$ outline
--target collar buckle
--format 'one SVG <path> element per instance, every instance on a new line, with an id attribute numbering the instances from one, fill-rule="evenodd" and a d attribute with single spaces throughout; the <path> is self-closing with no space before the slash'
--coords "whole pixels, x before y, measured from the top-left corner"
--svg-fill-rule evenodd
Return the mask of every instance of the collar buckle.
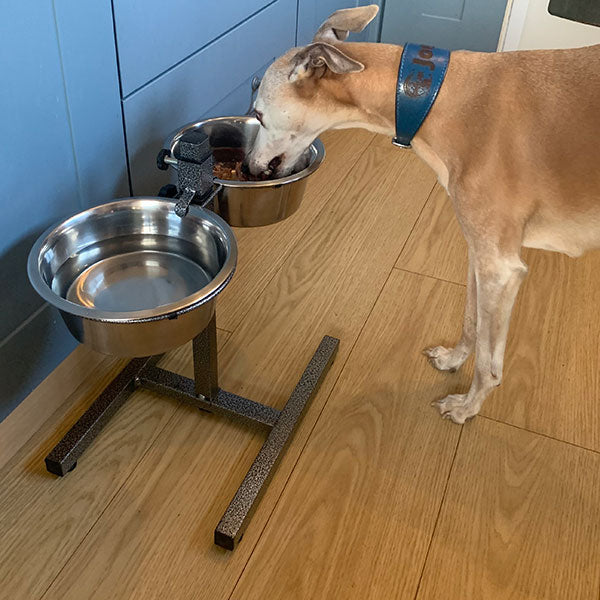
<path id="1" fill-rule="evenodd" d="M 405 149 L 409 149 L 411 148 L 411 144 L 410 143 L 406 144 L 402 142 L 396 137 L 394 137 L 391 142 L 394 146 Z"/>

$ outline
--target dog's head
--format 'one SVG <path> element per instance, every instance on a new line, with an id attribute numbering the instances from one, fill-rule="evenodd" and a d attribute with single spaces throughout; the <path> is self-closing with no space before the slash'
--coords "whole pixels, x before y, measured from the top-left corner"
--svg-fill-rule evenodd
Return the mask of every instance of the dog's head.
<path id="1" fill-rule="evenodd" d="M 252 174 L 256 175 L 267 172 L 280 177 L 305 166 L 302 162 L 306 159 L 306 151 L 312 142 L 320 133 L 336 125 L 335 104 L 326 82 L 333 77 L 341 77 L 362 71 L 365 65 L 348 56 L 332 43 L 344 41 L 350 32 L 361 32 L 379 11 L 377 5 L 340 10 L 332 14 L 319 28 L 312 43 L 304 47 L 294 48 L 278 59 L 268 68 L 262 79 L 257 96 L 254 113 L 261 125 L 253 147 L 247 158 L 247 166 Z"/>

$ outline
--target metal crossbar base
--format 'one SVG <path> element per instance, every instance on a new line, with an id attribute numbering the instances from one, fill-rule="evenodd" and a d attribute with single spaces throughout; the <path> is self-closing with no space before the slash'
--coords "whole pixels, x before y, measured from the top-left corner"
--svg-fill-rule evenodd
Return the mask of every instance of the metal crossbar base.
<path id="1" fill-rule="evenodd" d="M 300 420 L 305 408 L 316 393 L 334 358 L 339 345 L 339 339 L 325 336 L 310 361 L 283 409 L 279 410 L 220 389 L 218 385 L 218 370 L 216 350 L 216 326 L 214 316 L 208 327 L 193 341 L 195 379 L 191 379 L 157 367 L 158 357 L 134 358 L 105 389 L 45 459 L 47 470 L 62 477 L 74 469 L 80 456 L 136 388 L 140 386 L 170 396 L 204 410 L 239 420 L 269 432 L 266 440 L 215 530 L 214 540 L 217 545 L 232 551 L 241 539 L 253 512 Z"/>

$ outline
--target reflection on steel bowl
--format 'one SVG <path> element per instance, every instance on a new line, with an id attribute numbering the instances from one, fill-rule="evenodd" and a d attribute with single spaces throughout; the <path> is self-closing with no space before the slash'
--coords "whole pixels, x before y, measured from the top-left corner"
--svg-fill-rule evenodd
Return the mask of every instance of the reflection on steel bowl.
<path id="1" fill-rule="evenodd" d="M 31 250 L 28 262 L 28 274 L 33 287 L 48 302 L 59 310 L 74 338 L 102 353 L 129 357 L 159 354 L 182 345 L 204 330 L 212 317 L 217 296 L 229 282 L 235 270 L 237 251 L 235 238 L 229 226 L 212 212 L 193 205 L 184 220 L 175 215 L 173 200 L 147 197 L 123 199 L 89 209 L 66 220 L 42 234 Z"/>

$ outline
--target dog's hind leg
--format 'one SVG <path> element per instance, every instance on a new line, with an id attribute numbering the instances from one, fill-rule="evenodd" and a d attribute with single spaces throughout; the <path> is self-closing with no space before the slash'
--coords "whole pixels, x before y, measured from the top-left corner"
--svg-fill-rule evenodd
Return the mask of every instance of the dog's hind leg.
<path id="1" fill-rule="evenodd" d="M 501 384 L 504 354 L 511 313 L 517 293 L 527 271 L 526 265 L 521 261 L 518 251 L 518 247 L 509 252 L 499 250 L 501 245 L 492 245 L 487 241 L 469 248 L 473 258 L 476 287 L 476 301 L 477 309 L 475 374 L 468 393 L 450 395 L 435 403 L 443 416 L 461 424 L 478 413 L 484 400 L 492 389 Z"/>
<path id="2" fill-rule="evenodd" d="M 438 346 L 425 349 L 424 353 L 429 359 L 432 366 L 439 370 L 445 371 L 454 372 L 460 368 L 473 351 L 475 346 L 477 313 L 476 308 L 476 288 L 474 262 L 471 251 L 469 254 L 469 259 L 467 283 L 466 298 L 462 335 L 457 345 L 452 348 L 447 348 L 443 346 Z"/>

